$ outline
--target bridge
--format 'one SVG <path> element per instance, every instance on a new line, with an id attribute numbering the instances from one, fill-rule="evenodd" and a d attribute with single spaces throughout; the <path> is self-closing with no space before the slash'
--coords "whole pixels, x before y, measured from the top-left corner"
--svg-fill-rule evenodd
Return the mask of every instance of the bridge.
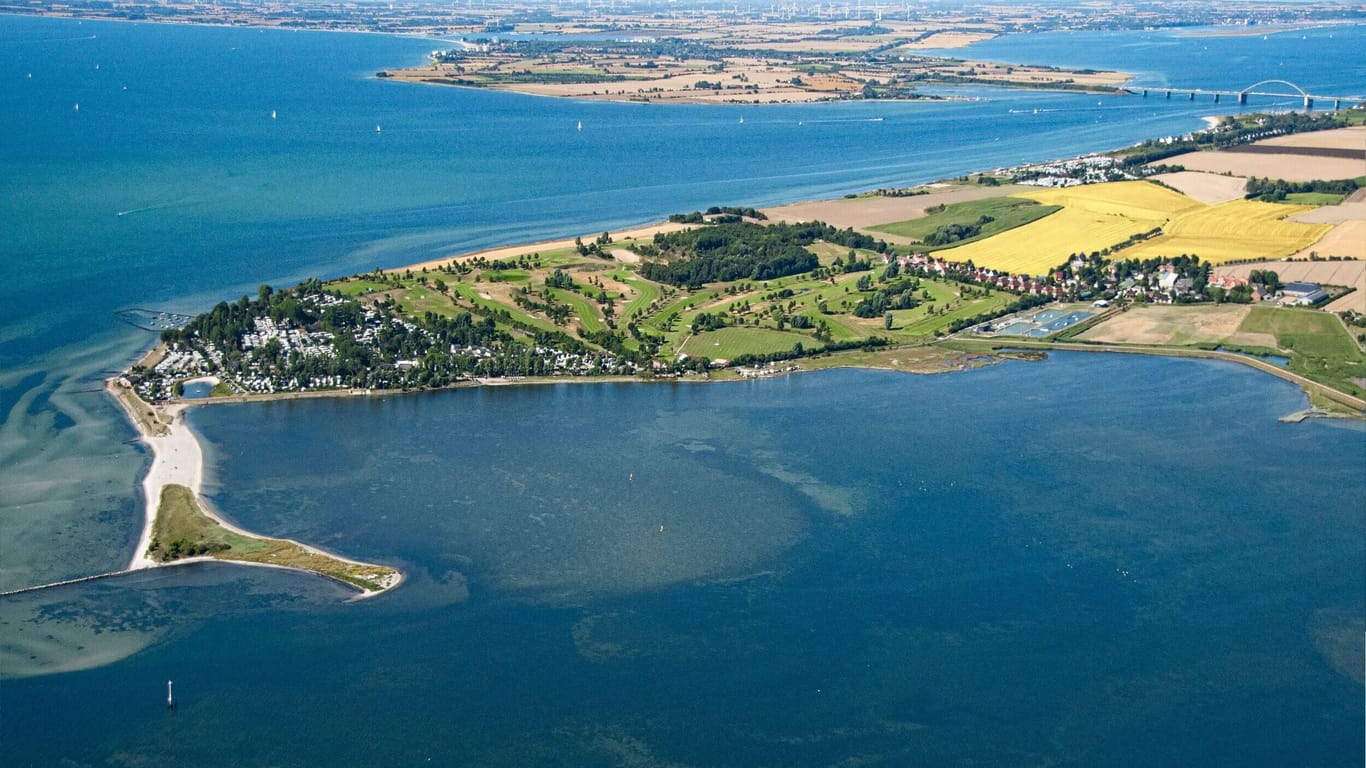
<path id="1" fill-rule="evenodd" d="M 1173 94 L 1186 96 L 1187 100 L 1193 101 L 1199 96 L 1211 96 L 1215 104 L 1219 103 L 1225 97 L 1235 99 L 1238 105 L 1247 105 L 1249 96 L 1280 98 L 1292 98 L 1301 99 L 1305 110 L 1312 109 L 1316 101 L 1321 103 L 1332 102 L 1334 111 L 1340 110 L 1344 103 L 1352 105 L 1366 101 L 1362 96 L 1312 94 L 1294 83 L 1279 79 L 1267 79 L 1253 84 L 1237 91 L 1203 89 L 1165 88 L 1125 88 L 1130 93 L 1147 97 L 1152 92 L 1161 92 L 1167 100 L 1173 99 Z"/>

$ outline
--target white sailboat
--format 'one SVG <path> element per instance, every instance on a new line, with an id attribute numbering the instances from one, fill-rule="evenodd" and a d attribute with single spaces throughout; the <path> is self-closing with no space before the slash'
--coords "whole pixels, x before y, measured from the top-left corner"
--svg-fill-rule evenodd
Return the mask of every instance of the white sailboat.
<path id="1" fill-rule="evenodd" d="M 581 133 L 583 129 L 583 125 L 581 121 L 580 120 L 577 124 L 577 130 Z"/>
<path id="2" fill-rule="evenodd" d="M 377 123 L 375 127 L 375 131 L 377 134 L 381 133 L 381 127 L 379 123 Z"/>
<path id="3" fill-rule="evenodd" d="M 277 114 L 276 110 L 272 110 L 271 115 L 271 119 L 274 119 L 273 120 L 277 118 Z"/>

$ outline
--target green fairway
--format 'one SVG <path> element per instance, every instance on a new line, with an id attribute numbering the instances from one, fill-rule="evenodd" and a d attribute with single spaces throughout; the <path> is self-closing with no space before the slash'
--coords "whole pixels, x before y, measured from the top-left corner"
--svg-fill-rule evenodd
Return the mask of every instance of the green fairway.
<path id="1" fill-rule="evenodd" d="M 958 246 L 984 239 L 1042 218 L 1060 209 L 1057 205 L 1042 205 L 1032 200 L 1013 197 L 1001 197 L 958 203 L 918 219 L 871 227 L 871 230 L 922 241 L 943 227 L 976 227 L 977 233 L 945 243 L 916 245 L 919 250 L 930 251 Z M 991 217 L 990 221 L 982 222 L 983 217 Z"/>
<path id="2" fill-rule="evenodd" d="M 617 272 L 612 274 L 613 278 L 635 290 L 638 294 L 621 311 L 622 318 L 630 318 L 637 312 L 644 314 L 650 305 L 660 298 L 661 292 L 659 285 L 631 276 L 624 272 Z"/>
<path id="3" fill-rule="evenodd" d="M 549 331 L 556 331 L 561 330 L 547 319 L 535 317 L 525 312 L 515 305 L 510 304 L 506 305 L 479 295 L 479 291 L 475 286 L 463 283 L 450 284 L 451 289 L 464 299 L 487 313 L 497 313 L 506 312 L 514 321 L 529 326 Z"/>
<path id="4" fill-rule="evenodd" d="M 571 307 L 586 332 L 597 332 L 605 329 L 605 325 L 600 316 L 596 303 L 587 299 L 580 294 L 567 290 L 551 288 L 546 288 L 556 300 Z"/>

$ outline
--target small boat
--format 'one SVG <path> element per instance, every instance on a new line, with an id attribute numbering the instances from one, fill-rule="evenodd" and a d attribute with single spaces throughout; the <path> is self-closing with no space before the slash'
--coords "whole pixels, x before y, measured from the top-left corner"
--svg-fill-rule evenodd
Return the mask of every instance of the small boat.
<path id="1" fill-rule="evenodd" d="M 739 124 L 743 124 L 744 123 L 744 119 L 742 115 L 739 119 Z"/>
<path id="2" fill-rule="evenodd" d="M 381 128 L 380 124 L 377 123 L 375 127 L 375 132 L 378 133 L 376 134 L 381 133 Z"/>
<path id="3" fill-rule="evenodd" d="M 583 125 L 581 121 L 580 120 L 577 124 L 577 129 L 580 133 L 583 129 Z"/>
<path id="4" fill-rule="evenodd" d="M 276 110 L 272 110 L 271 115 L 271 119 L 275 119 L 277 118 L 277 114 Z"/>
<path id="5" fill-rule="evenodd" d="M 79 111 L 80 107 L 79 103 L 75 103 L 73 110 L 75 111 Z"/>

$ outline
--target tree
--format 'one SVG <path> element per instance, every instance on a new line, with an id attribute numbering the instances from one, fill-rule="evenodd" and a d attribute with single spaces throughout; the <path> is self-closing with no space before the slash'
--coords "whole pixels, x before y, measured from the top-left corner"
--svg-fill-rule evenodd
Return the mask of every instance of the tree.
<path id="1" fill-rule="evenodd" d="M 892 329 L 894 318 L 893 313 L 889 311 L 884 314 L 884 328 L 888 330 Z"/>

